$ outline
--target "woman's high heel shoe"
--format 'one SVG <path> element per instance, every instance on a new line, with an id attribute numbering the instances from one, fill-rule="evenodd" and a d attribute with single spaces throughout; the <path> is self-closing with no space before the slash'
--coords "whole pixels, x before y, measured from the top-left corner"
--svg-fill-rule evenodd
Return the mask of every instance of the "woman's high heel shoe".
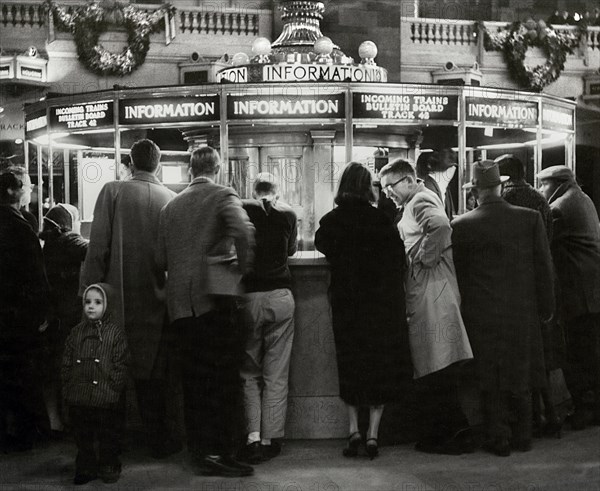
<path id="1" fill-rule="evenodd" d="M 378 443 L 377 439 L 373 438 L 370 438 L 366 440 L 366 452 L 368 457 L 372 460 L 379 455 L 378 448 Z"/>
<path id="2" fill-rule="evenodd" d="M 346 457 L 356 457 L 358 454 L 358 450 L 361 444 L 362 440 L 361 434 L 358 431 L 353 433 L 348 437 L 348 441 L 347 446 L 343 451 L 343 455 Z"/>

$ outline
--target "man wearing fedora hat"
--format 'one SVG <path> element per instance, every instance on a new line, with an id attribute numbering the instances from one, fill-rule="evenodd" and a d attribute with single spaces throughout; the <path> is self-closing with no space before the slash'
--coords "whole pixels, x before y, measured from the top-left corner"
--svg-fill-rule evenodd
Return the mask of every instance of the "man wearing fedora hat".
<path id="1" fill-rule="evenodd" d="M 531 388 L 545 385 L 545 371 L 540 319 L 548 319 L 554 311 L 554 299 L 552 285 L 552 267 L 549 247 L 541 216 L 538 212 L 510 205 L 501 198 L 501 186 L 509 177 L 500 175 L 498 165 L 489 159 L 473 164 L 471 181 L 462 187 L 472 191 L 479 204 L 478 208 L 454 220 L 452 239 L 457 274 L 462 300 L 463 317 L 473 348 L 476 372 L 483 403 L 484 421 L 488 438 L 485 449 L 500 456 L 509 456 L 511 447 L 525 452 L 531 448 Z M 516 425 L 511 429 L 509 425 L 510 402 L 515 402 Z"/>
<path id="2" fill-rule="evenodd" d="M 575 429 L 583 428 L 589 420 L 585 410 L 587 392 L 591 390 L 593 394 L 592 410 L 595 421 L 600 423 L 600 226 L 597 212 L 591 199 L 584 193 L 576 182 L 572 171 L 564 165 L 556 165 L 544 169 L 537 175 L 541 183 L 541 191 L 548 200 L 552 214 L 554 232 L 551 247 L 560 290 L 559 297 L 559 314 L 565 324 L 567 344 L 567 364 L 565 375 L 572 395 L 576 410 L 570 422 Z"/>

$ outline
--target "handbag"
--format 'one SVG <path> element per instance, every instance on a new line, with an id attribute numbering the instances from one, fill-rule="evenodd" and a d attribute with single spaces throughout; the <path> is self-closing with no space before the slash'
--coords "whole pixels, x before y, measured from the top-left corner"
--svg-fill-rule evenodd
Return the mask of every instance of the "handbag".
<path id="1" fill-rule="evenodd" d="M 227 255 L 207 256 L 207 290 L 209 295 L 236 297 L 242 295 L 241 281 L 242 275 L 236 255 L 228 254 Z"/>

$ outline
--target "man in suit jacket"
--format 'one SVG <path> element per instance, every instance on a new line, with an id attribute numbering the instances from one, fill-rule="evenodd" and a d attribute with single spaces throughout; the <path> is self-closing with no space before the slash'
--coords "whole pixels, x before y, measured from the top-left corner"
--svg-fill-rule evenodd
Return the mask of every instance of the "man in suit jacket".
<path id="1" fill-rule="evenodd" d="M 150 454 L 156 458 L 165 457 L 180 450 L 182 445 L 170 436 L 166 421 L 166 389 L 164 330 L 166 323 L 165 286 L 166 280 L 164 272 L 155 266 L 153 245 L 157 239 L 159 214 L 163 206 L 176 195 L 163 185 L 155 175 L 161 156 L 160 149 L 153 141 L 145 139 L 134 143 L 130 150 L 134 177 L 126 182 L 115 181 L 105 184 L 96 201 L 88 251 L 83 265 L 79 292 L 81 296 L 89 284 L 104 282 L 116 289 L 117 321 L 125 330 L 132 355 L 131 373 L 134 380 L 140 414 L 146 430 Z"/>
<path id="2" fill-rule="evenodd" d="M 509 456 L 512 447 L 525 452 L 531 448 L 531 388 L 544 386 L 546 382 L 540 321 L 549 319 L 554 309 L 552 268 L 549 245 L 540 214 L 536 211 L 510 205 L 501 198 L 501 185 L 508 177 L 500 175 L 497 164 L 489 160 L 473 163 L 473 180 L 463 187 L 472 190 L 480 206 L 452 221 L 453 230 L 452 239 L 457 276 L 461 293 L 463 318 L 472 344 L 479 384 L 482 395 L 488 441 L 485 449 L 500 456 Z M 514 402 L 517 422 L 512 431 L 509 425 L 509 402 Z"/>
<path id="3" fill-rule="evenodd" d="M 193 151 L 190 161 L 191 184 L 162 210 L 160 218 L 160 231 L 157 246 L 157 262 L 162 271 L 168 271 L 168 310 L 173 329 L 180 343 L 180 358 L 188 448 L 201 474 L 237 477 L 253 474 L 252 467 L 241 464 L 231 458 L 237 396 L 240 391 L 239 372 L 244 337 L 238 325 L 232 321 L 234 312 L 234 298 L 214 295 L 214 286 L 208 279 L 210 258 L 225 257 L 235 260 L 234 247 L 241 273 L 247 272 L 252 261 L 253 227 L 242 207 L 241 201 L 233 189 L 216 184 L 213 179 L 219 170 L 220 157 L 216 150 L 209 146 Z"/>
<path id="4" fill-rule="evenodd" d="M 452 194 L 450 188 L 450 183 L 456 175 L 456 168 L 449 155 L 450 148 L 442 151 L 424 152 L 419 155 L 416 164 L 417 177 L 422 179 L 426 188 L 434 192 L 440 199 L 444 205 L 445 212 L 449 220 L 452 220 L 454 213 L 454 203 Z"/>
<path id="5" fill-rule="evenodd" d="M 565 372 L 569 388 L 572 394 L 576 410 L 571 422 L 574 428 L 582 428 L 586 423 L 588 418 L 584 410 L 585 393 L 590 390 L 594 391 L 593 418 L 600 423 L 600 225 L 597 212 L 592 201 L 577 184 L 571 170 L 565 166 L 559 165 L 542 170 L 538 175 L 543 193 L 549 202 L 552 214 L 554 231 L 551 248 L 560 288 L 560 315 L 565 323 L 566 330 L 568 363 Z"/>

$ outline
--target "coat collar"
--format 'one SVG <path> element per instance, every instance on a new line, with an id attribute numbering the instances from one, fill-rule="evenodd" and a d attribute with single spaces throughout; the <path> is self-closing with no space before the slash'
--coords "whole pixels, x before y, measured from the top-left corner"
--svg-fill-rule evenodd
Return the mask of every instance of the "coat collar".
<path id="1" fill-rule="evenodd" d="M 478 205 L 477 209 L 481 207 L 481 206 L 492 205 L 505 204 L 509 204 L 501 197 L 493 197 L 488 200 L 484 203 Z"/>
<path id="2" fill-rule="evenodd" d="M 559 198 L 565 194 L 569 189 L 579 188 L 576 182 L 570 180 L 561 184 L 555 191 L 547 202 L 552 203 Z"/>
<path id="3" fill-rule="evenodd" d="M 28 224 L 29 224 L 20 211 L 9 205 L 0 205 L 0 210 L 2 210 L 7 214 L 12 214 L 14 217 L 19 219 Z"/>
<path id="4" fill-rule="evenodd" d="M 210 183 L 214 183 L 214 180 L 208 177 L 202 176 L 200 176 L 195 178 L 191 181 L 190 186 L 198 184 Z"/>
<path id="5" fill-rule="evenodd" d="M 131 180 L 136 181 L 140 181 L 151 182 L 157 184 L 162 184 L 159 180 L 154 173 L 149 172 L 140 170 L 136 170 L 131 179 Z"/>

